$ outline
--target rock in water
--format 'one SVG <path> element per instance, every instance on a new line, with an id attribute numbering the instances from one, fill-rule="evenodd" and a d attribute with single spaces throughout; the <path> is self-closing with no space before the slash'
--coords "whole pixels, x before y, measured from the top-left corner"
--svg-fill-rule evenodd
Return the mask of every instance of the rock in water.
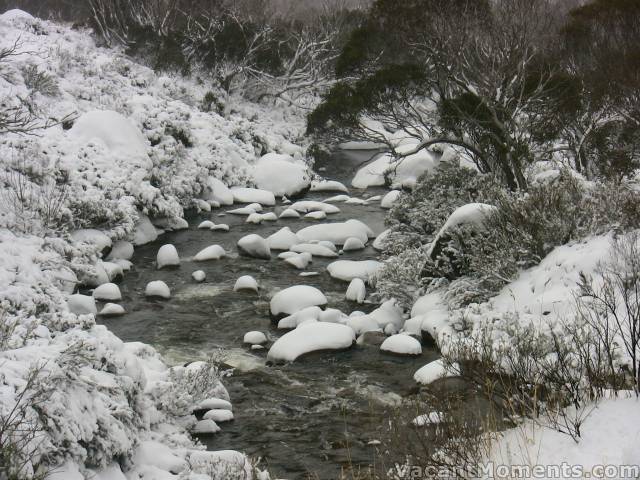
<path id="1" fill-rule="evenodd" d="M 422 355 L 422 346 L 418 340 L 408 335 L 400 334 L 389 336 L 381 345 L 380 350 L 383 351 L 400 355 Z"/>
<path id="2" fill-rule="evenodd" d="M 257 293 L 258 291 L 258 283 L 252 276 L 246 275 L 247 276 L 242 276 L 237 279 L 234 286 L 234 291 L 248 290 L 253 291 Z"/>
<path id="3" fill-rule="evenodd" d="M 178 266 L 180 262 L 177 250 L 175 246 L 171 244 L 167 244 L 162 246 L 159 250 L 157 254 L 157 268 L 161 269 L 167 266 Z"/>
<path id="4" fill-rule="evenodd" d="M 115 301 L 121 300 L 121 293 L 119 288 L 116 284 L 112 283 L 106 283 L 99 286 L 93 291 L 93 297 L 98 300 Z"/>
<path id="5" fill-rule="evenodd" d="M 346 294 L 346 299 L 352 301 L 362 304 L 366 296 L 366 288 L 365 284 L 363 280 L 359 278 L 354 278 L 350 283 L 347 289 Z"/>
<path id="6" fill-rule="evenodd" d="M 241 238 L 236 245 L 241 253 L 256 258 L 267 259 L 271 259 L 271 252 L 268 244 L 266 240 L 257 234 L 251 234 Z"/>
<path id="7" fill-rule="evenodd" d="M 200 251 L 194 258 L 195 261 L 217 260 L 225 256 L 226 256 L 226 252 L 221 246 L 217 245 L 212 245 Z"/>
<path id="8" fill-rule="evenodd" d="M 274 295 L 270 302 L 270 311 L 272 316 L 278 318 L 292 314 L 307 307 L 314 306 L 325 306 L 327 303 L 327 299 L 323 293 L 315 287 L 304 285 L 296 285 L 282 290 Z"/>
<path id="9" fill-rule="evenodd" d="M 280 337 L 272 346 L 269 351 L 267 357 L 270 360 L 277 362 L 290 362 L 295 360 L 302 355 L 315 351 L 326 350 L 340 350 L 348 348 L 352 346 L 355 339 L 355 335 L 353 330 L 347 326 L 333 323 L 317 322 L 312 323 L 306 323 Z"/>
<path id="10" fill-rule="evenodd" d="M 170 298 L 170 290 L 166 283 L 158 280 L 159 281 L 153 281 L 148 283 L 145 290 L 145 296 L 150 297 L 157 297 L 166 299 Z"/>

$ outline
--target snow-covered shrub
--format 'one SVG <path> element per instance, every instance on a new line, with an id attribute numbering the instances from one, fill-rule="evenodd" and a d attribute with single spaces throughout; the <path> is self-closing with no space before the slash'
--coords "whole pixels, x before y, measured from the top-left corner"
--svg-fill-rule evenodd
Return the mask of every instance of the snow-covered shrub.
<path id="1" fill-rule="evenodd" d="M 58 82 L 54 76 L 44 71 L 41 71 L 36 64 L 31 64 L 23 67 L 23 79 L 26 87 L 29 88 L 31 95 L 40 94 L 47 96 L 57 96 L 60 92 Z"/>

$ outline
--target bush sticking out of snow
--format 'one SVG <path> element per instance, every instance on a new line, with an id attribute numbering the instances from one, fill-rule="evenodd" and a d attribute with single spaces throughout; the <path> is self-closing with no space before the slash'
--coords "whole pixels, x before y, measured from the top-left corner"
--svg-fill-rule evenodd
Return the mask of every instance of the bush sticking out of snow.
<path id="1" fill-rule="evenodd" d="M 145 297 L 156 297 L 165 299 L 169 299 L 171 295 L 170 290 L 166 283 L 162 281 L 156 280 L 158 281 L 152 281 L 147 284 L 145 291 Z"/>
<path id="2" fill-rule="evenodd" d="M 217 245 L 213 245 L 208 247 L 207 247 L 196 254 L 194 258 L 195 261 L 199 261 L 218 260 L 226 256 L 226 252 L 221 246 Z"/>
<path id="3" fill-rule="evenodd" d="M 259 288 L 258 283 L 252 276 L 246 275 L 238 278 L 235 283 L 234 287 L 234 291 L 239 291 L 246 290 L 253 291 L 257 293 Z"/>
<path id="4" fill-rule="evenodd" d="M 333 323 L 316 322 L 314 323 L 306 323 L 287 333 L 280 338 L 273 344 L 268 353 L 267 358 L 272 361 L 277 362 L 290 362 L 294 361 L 302 355 L 316 351 L 329 350 L 340 350 L 350 348 L 355 340 L 355 335 L 353 330 L 347 326 Z"/>
<path id="5" fill-rule="evenodd" d="M 180 261 L 177 250 L 175 246 L 171 244 L 166 244 L 161 247 L 158 251 L 156 261 L 158 270 L 168 266 L 180 266 Z"/>
<path id="6" fill-rule="evenodd" d="M 278 318 L 284 316 L 290 315 L 298 311 L 311 306 L 325 306 L 327 303 L 327 299 L 323 293 L 315 287 L 304 285 L 297 285 L 282 290 L 274 295 L 270 302 L 270 312 L 272 316 Z"/>
<path id="7" fill-rule="evenodd" d="M 422 355 L 422 346 L 418 340 L 408 335 L 401 334 L 397 334 L 389 337 L 383 342 L 380 348 L 381 351 L 387 352 L 399 355 Z"/>
<path id="8" fill-rule="evenodd" d="M 270 248 L 266 240 L 257 234 L 250 234 L 243 237 L 237 242 L 237 246 L 240 253 L 251 257 L 269 260 L 271 257 L 271 253 Z"/>
<path id="9" fill-rule="evenodd" d="M 121 293 L 119 288 L 116 284 L 112 283 L 106 283 L 96 288 L 93 292 L 93 296 L 96 300 L 111 301 L 118 301 L 122 299 Z"/>

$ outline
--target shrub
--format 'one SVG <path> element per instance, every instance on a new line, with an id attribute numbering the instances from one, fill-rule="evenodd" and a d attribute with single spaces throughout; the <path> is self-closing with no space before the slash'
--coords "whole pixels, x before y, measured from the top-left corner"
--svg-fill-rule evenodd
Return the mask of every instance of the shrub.
<path id="1" fill-rule="evenodd" d="M 36 93 L 39 93 L 46 96 L 57 96 L 60 92 L 58 83 L 55 77 L 38 69 L 37 65 L 30 64 L 23 69 L 23 77 L 25 85 L 30 89 L 32 95 Z"/>

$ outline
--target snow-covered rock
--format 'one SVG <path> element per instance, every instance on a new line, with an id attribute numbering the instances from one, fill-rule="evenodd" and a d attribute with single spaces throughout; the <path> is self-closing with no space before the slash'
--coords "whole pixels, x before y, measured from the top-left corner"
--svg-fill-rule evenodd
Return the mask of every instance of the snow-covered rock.
<path id="1" fill-rule="evenodd" d="M 359 239 L 364 243 L 368 242 L 370 229 L 360 221 L 351 219 L 343 223 L 326 223 L 310 226 L 302 229 L 296 233 L 303 242 L 320 241 L 329 241 L 337 245 L 343 245 L 348 238 L 354 237 Z"/>
<path id="2" fill-rule="evenodd" d="M 322 202 L 309 200 L 304 200 L 293 203 L 290 208 L 301 213 L 319 212 L 323 212 L 326 214 L 335 214 L 340 213 L 340 209 L 334 205 Z"/>
<path id="3" fill-rule="evenodd" d="M 202 250 L 195 255 L 194 260 L 199 261 L 218 260 L 226 256 L 226 251 L 219 245 L 214 245 L 207 247 Z"/>
<path id="4" fill-rule="evenodd" d="M 319 318 L 322 313 L 321 307 L 312 306 L 303 309 L 293 314 L 279 320 L 278 325 L 278 329 L 292 329 L 296 328 L 300 325 L 311 322 L 315 322 L 319 321 Z"/>
<path id="5" fill-rule="evenodd" d="M 156 261 L 158 270 L 168 266 L 180 266 L 180 261 L 177 250 L 175 246 L 171 244 L 168 244 L 161 246 L 157 253 Z"/>
<path id="6" fill-rule="evenodd" d="M 112 249 L 106 259 L 110 261 L 119 259 L 126 260 L 130 260 L 134 253 L 134 247 L 132 243 L 124 240 L 121 240 L 114 243 Z"/>
<path id="7" fill-rule="evenodd" d="M 348 348 L 352 346 L 355 339 L 354 331 L 350 328 L 344 325 L 332 323 L 318 322 L 313 323 L 306 323 L 280 337 L 272 346 L 269 351 L 267 357 L 269 360 L 279 362 L 281 361 L 288 362 L 294 361 L 302 355 L 316 351 L 327 350 L 340 350 Z"/>
<path id="8" fill-rule="evenodd" d="M 345 242 L 342 249 L 346 252 L 350 251 L 361 250 L 365 248 L 365 244 L 364 243 L 361 239 L 353 237 L 349 237 Z"/>
<path id="9" fill-rule="evenodd" d="M 230 229 L 229 225 L 225 224 L 216 224 L 210 229 L 213 231 L 219 231 L 228 232 Z"/>
<path id="10" fill-rule="evenodd" d="M 271 212 L 262 214 L 260 213 L 254 213 L 250 214 L 246 220 L 246 223 L 259 224 L 265 221 L 276 221 L 277 217 L 275 213 Z"/>
<path id="11" fill-rule="evenodd" d="M 439 379 L 458 376 L 460 375 L 460 368 L 458 364 L 447 365 L 442 358 L 429 363 L 418 370 L 414 375 L 414 380 L 421 384 L 427 385 L 432 383 Z"/>
<path id="12" fill-rule="evenodd" d="M 286 263 L 300 270 L 305 269 L 312 260 L 312 256 L 309 252 L 300 253 L 289 257 L 284 259 L 285 263 Z"/>
<path id="13" fill-rule="evenodd" d="M 410 187 L 414 186 L 418 178 L 426 172 L 433 171 L 436 167 L 438 162 L 432 154 L 425 149 L 415 154 L 396 160 L 389 154 L 383 154 L 373 161 L 363 167 L 357 172 L 352 181 L 352 186 L 356 188 L 367 188 L 373 186 L 384 186 L 388 177 L 393 186 L 404 187 Z M 414 145 L 409 144 L 405 147 L 410 150 Z M 403 153 L 401 148 L 398 153 Z"/>
<path id="14" fill-rule="evenodd" d="M 289 249 L 293 252 L 300 253 L 310 253 L 312 256 L 317 257 L 334 258 L 339 257 L 337 253 L 326 246 L 319 244 L 302 243 L 294 245 Z"/>
<path id="15" fill-rule="evenodd" d="M 402 194 L 402 192 L 398 190 L 392 190 L 383 197 L 381 201 L 381 208 L 385 209 L 389 209 L 392 208 L 393 204 L 399 199 Z"/>
<path id="16" fill-rule="evenodd" d="M 290 315 L 304 308 L 312 306 L 325 306 L 327 303 L 327 299 L 323 293 L 315 287 L 304 285 L 296 285 L 280 291 L 273 296 L 270 302 L 270 311 L 272 316 L 276 317 Z"/>
<path id="17" fill-rule="evenodd" d="M 192 471 L 198 475 L 198 479 L 242 479 L 252 480 L 254 477 L 254 469 L 249 459 L 243 454 L 239 452 L 231 450 L 209 451 L 198 450 L 191 453 L 189 457 L 189 464 Z M 158 480 L 165 480 L 164 478 Z"/>
<path id="18" fill-rule="evenodd" d="M 211 409 L 206 412 L 203 416 L 203 420 L 212 420 L 217 423 L 222 423 L 234 420 L 233 412 L 229 410 L 225 409 Z"/>
<path id="19" fill-rule="evenodd" d="M 126 310 L 121 305 L 113 303 L 107 303 L 102 309 L 99 314 L 102 316 L 107 316 L 111 317 L 116 316 L 120 316 L 126 314 Z"/>
<path id="20" fill-rule="evenodd" d="M 354 278 L 350 283 L 347 289 L 346 294 L 346 299 L 352 301 L 362 304 L 366 296 L 366 289 L 365 284 L 363 280 L 359 278 Z"/>
<path id="21" fill-rule="evenodd" d="M 204 271 L 200 270 L 196 271 L 195 270 L 192 274 L 192 278 L 197 282 L 203 282 L 206 278 L 206 274 Z"/>
<path id="22" fill-rule="evenodd" d="M 213 434 L 222 430 L 216 423 L 216 422 L 210 419 L 204 419 L 197 422 L 193 429 L 193 433 L 197 435 L 202 435 Z"/>
<path id="23" fill-rule="evenodd" d="M 319 241 L 317 244 L 329 249 L 337 253 L 338 250 L 334 243 L 325 240 L 323 241 Z"/>
<path id="24" fill-rule="evenodd" d="M 274 206 L 276 203 L 273 192 L 260 189 L 239 187 L 233 187 L 231 190 L 235 202 L 242 203 L 257 203 L 268 206 Z"/>
<path id="25" fill-rule="evenodd" d="M 246 275 L 238 278 L 235 283 L 234 287 L 234 291 L 238 291 L 247 290 L 253 291 L 257 293 L 259 288 L 258 283 L 252 276 Z"/>
<path id="26" fill-rule="evenodd" d="M 343 281 L 350 282 L 355 278 L 359 278 L 369 284 L 382 266 L 380 262 L 372 260 L 353 261 L 351 260 L 338 260 L 328 265 L 327 270 L 332 277 Z"/>
<path id="27" fill-rule="evenodd" d="M 145 291 L 145 296 L 150 297 L 157 297 L 167 299 L 171 296 L 169 287 L 167 285 L 164 281 L 156 280 L 158 281 L 152 281 L 147 284 Z"/>
<path id="28" fill-rule="evenodd" d="M 344 195 L 338 195 L 330 197 L 324 200 L 325 203 L 337 203 L 349 201 L 350 197 L 349 195 L 342 194 Z"/>
<path id="29" fill-rule="evenodd" d="M 205 200 L 215 202 L 221 205 L 232 205 L 234 201 L 234 196 L 230 189 L 220 180 L 214 177 L 209 177 L 206 182 L 205 187 L 205 194 L 204 196 Z"/>
<path id="30" fill-rule="evenodd" d="M 237 243 L 238 250 L 243 254 L 256 258 L 267 259 L 271 259 L 271 251 L 268 242 L 260 236 L 256 234 L 250 234 L 241 238 Z"/>
<path id="31" fill-rule="evenodd" d="M 93 296 L 84 295 L 78 294 L 74 294 L 69 296 L 67 300 L 67 304 L 69 311 L 77 315 L 97 314 L 97 309 L 95 299 Z"/>
<path id="32" fill-rule="evenodd" d="M 310 220 L 321 220 L 326 219 L 327 215 L 325 212 L 321 211 L 314 211 L 304 215 L 304 218 Z"/>
<path id="33" fill-rule="evenodd" d="M 311 186 L 310 191 L 315 192 L 327 192 L 336 191 L 340 192 L 349 193 L 348 188 L 342 183 L 338 181 L 332 180 L 318 180 L 312 182 Z"/>
<path id="34" fill-rule="evenodd" d="M 392 230 L 388 229 L 378 235 L 375 239 L 372 245 L 374 249 L 380 251 L 384 250 L 385 246 L 385 242 Z"/>
<path id="35" fill-rule="evenodd" d="M 109 301 L 118 301 L 122 299 L 121 293 L 119 288 L 117 284 L 111 283 L 107 283 L 97 287 L 93 292 L 93 296 L 96 300 Z"/>
<path id="36" fill-rule="evenodd" d="M 256 162 L 253 173 L 254 178 L 257 188 L 272 192 L 277 197 L 298 195 L 310 187 L 310 173 L 308 168 L 304 163 L 296 161 L 290 156 L 281 154 L 270 153 L 263 156 Z"/>
<path id="37" fill-rule="evenodd" d="M 120 264 L 112 262 L 99 262 L 105 272 L 110 281 L 114 281 L 123 277 L 124 272 L 122 267 Z"/>
<path id="38" fill-rule="evenodd" d="M 258 331 L 250 331 L 245 334 L 243 340 L 244 343 L 252 345 L 262 345 L 267 343 L 267 339 L 266 335 L 262 332 Z"/>
<path id="39" fill-rule="evenodd" d="M 224 399 L 214 397 L 210 397 L 203 400 L 194 405 L 191 411 L 195 413 L 199 411 L 206 411 L 214 409 L 221 409 L 232 410 L 232 404 L 228 401 Z"/>
<path id="40" fill-rule="evenodd" d="M 267 240 L 268 246 L 273 250 L 289 250 L 293 246 L 301 242 L 296 234 L 288 227 L 284 227 L 268 237 Z"/>
<path id="41" fill-rule="evenodd" d="M 368 315 L 364 315 L 350 316 L 345 324 L 350 327 L 357 335 L 361 335 L 367 332 L 382 332 L 381 328 L 376 321 L 376 320 Z"/>
<path id="42" fill-rule="evenodd" d="M 422 355 L 422 346 L 418 340 L 408 335 L 400 334 L 389 336 L 381 345 L 380 350 L 383 351 L 400 355 Z"/>
<path id="43" fill-rule="evenodd" d="M 283 211 L 282 212 L 279 217 L 281 219 L 296 218 L 300 218 L 300 213 L 290 208 L 288 208 Z"/>
<path id="44" fill-rule="evenodd" d="M 215 227 L 215 223 L 211 221 L 207 220 L 200 223 L 197 228 L 200 229 L 208 229 L 210 230 L 214 228 Z"/>
<path id="45" fill-rule="evenodd" d="M 158 232 L 151 222 L 147 215 L 139 214 L 138 217 L 131 240 L 134 246 L 140 246 L 155 241 L 158 237 Z"/>

